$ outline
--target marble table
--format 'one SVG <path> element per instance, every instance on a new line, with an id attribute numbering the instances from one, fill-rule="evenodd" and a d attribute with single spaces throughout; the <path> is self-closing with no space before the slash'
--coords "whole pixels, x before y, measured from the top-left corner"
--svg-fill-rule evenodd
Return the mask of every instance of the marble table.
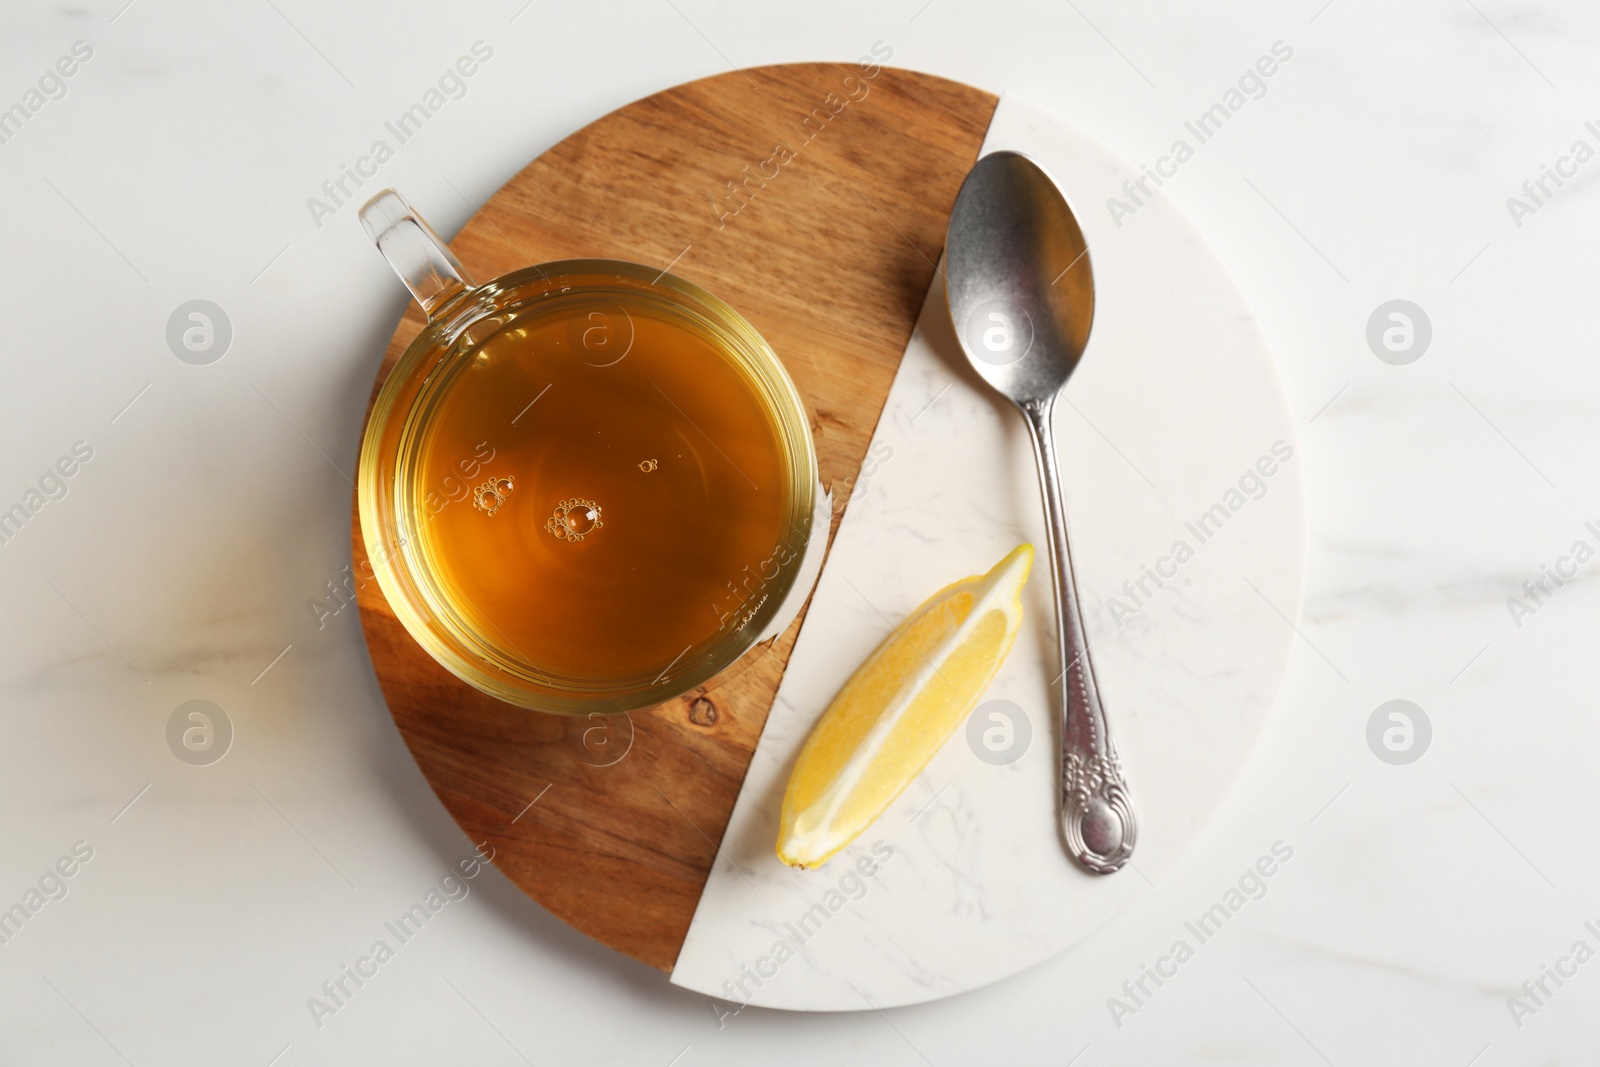
<path id="1" fill-rule="evenodd" d="M 1575 944 L 1600 947 L 1595 787 L 1595 559 L 1600 511 L 1600 369 L 1591 357 L 1597 201 L 1593 133 L 1598 15 L 1578 2 L 1156 4 L 918 1 L 870 6 L 827 0 L 788 13 L 686 0 L 555 6 L 510 0 L 455 6 L 97 0 L 8 8 L 0 38 L 0 107 L 29 113 L 0 126 L 7 251 L 0 273 L 14 310 L 0 378 L 0 511 L 28 510 L 0 544 L 0 909 L 25 908 L 0 942 L 0 1061 L 80 1064 L 621 1063 L 1078 1063 L 1583 1064 L 1600 1038 L 1600 970 Z M 384 712 L 353 611 L 313 612 L 342 581 L 361 403 L 402 298 L 345 206 L 311 208 L 399 114 L 438 88 L 442 107 L 377 170 L 449 233 L 520 164 L 594 117 L 660 88 L 737 65 L 863 55 L 881 40 L 900 64 L 1025 97 L 1130 161 L 1173 171 L 1159 191 L 1208 238 L 1243 290 L 1282 373 L 1307 497 L 1308 577 L 1284 683 L 1253 756 L 1189 852 L 1106 927 L 1020 975 L 932 1005 L 815 1015 L 742 1008 L 679 987 L 571 932 L 486 869 L 426 788 Z M 379 963 L 370 949 L 396 918 L 437 890 L 443 902 L 425 927 Z M 195 299 L 223 309 L 231 335 L 183 339 Z M 1202 942 L 1187 929 L 1234 891 L 1250 901 Z M 439 81 L 480 40 L 494 52 L 459 86 Z M 343 982 L 335 1013 L 309 1005 Z"/>

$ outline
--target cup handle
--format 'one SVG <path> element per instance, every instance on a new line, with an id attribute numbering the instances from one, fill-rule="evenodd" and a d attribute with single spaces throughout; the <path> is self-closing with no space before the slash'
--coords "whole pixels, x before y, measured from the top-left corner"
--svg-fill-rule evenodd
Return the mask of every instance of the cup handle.
<path id="1" fill-rule="evenodd" d="M 386 189 L 373 197 L 360 209 L 359 216 L 366 231 L 388 263 L 430 318 L 450 299 L 472 285 L 460 263 L 447 246 L 403 197 L 392 189 Z"/>

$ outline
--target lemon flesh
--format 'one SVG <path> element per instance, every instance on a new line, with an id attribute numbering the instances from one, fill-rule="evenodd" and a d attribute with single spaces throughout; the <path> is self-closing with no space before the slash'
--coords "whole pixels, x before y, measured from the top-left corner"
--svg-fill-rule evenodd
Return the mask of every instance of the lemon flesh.
<path id="1" fill-rule="evenodd" d="M 985 574 L 960 580 L 933 595 L 894 630 L 845 684 L 817 723 L 802 750 L 788 784 L 781 811 L 777 854 L 785 863 L 802 868 L 815 868 L 855 839 L 906 789 L 970 712 L 999 669 L 1019 632 L 1023 611 L 1020 595 L 1033 562 L 1033 546 L 1023 543 Z"/>

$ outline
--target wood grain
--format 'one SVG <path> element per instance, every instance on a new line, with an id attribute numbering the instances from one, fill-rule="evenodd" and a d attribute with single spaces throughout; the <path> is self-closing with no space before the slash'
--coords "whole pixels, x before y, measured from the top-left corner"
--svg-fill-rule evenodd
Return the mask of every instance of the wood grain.
<path id="1" fill-rule="evenodd" d="M 814 409 L 822 468 L 840 503 L 847 498 L 942 250 L 945 225 L 959 184 L 974 161 L 997 100 L 986 92 L 925 74 L 841 64 L 798 64 L 731 72 L 668 90 L 616 111 L 560 142 L 512 178 L 470 220 L 450 245 L 474 279 L 484 280 L 534 262 L 595 255 L 666 267 L 730 302 L 770 341 Z M 474 842 L 488 841 L 503 872 L 544 907 L 597 940 L 665 971 L 676 961 L 799 626 L 704 690 L 645 713 L 588 719 L 540 715 L 487 698 L 438 666 L 407 634 L 372 581 L 358 586 L 361 616 L 376 673 L 405 742 L 450 814 Z M 414 306 L 397 327 L 378 378 L 380 383 L 424 323 Z M 366 560 L 357 520 L 352 529 L 357 574 Z"/>

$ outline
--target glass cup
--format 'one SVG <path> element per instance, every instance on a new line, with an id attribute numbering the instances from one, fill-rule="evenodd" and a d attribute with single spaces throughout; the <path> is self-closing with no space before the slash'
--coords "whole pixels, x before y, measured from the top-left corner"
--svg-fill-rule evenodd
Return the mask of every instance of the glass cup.
<path id="1" fill-rule="evenodd" d="M 429 319 L 381 385 L 363 435 L 357 493 L 363 542 L 382 593 L 410 635 L 442 666 L 477 689 L 515 705 L 551 713 L 622 712 L 661 704 L 708 682 L 783 632 L 799 612 L 819 571 L 831 513 L 805 401 L 771 347 L 739 313 L 701 288 L 663 271 L 613 260 L 569 260 L 533 266 L 475 285 L 448 248 L 400 195 L 388 189 L 362 207 L 362 224 Z"/>

